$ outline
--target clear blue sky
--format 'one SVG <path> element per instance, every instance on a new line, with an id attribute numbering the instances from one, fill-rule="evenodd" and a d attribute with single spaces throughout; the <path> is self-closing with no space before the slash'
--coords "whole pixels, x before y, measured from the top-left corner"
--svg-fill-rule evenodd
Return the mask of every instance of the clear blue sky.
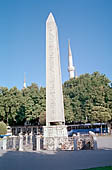
<path id="1" fill-rule="evenodd" d="M 68 38 L 71 42 L 71 47 L 75 66 L 77 70 L 78 76 L 82 74 L 88 73 L 92 73 L 96 71 L 106 75 L 112 81 L 112 0 L 0 0 L 0 86 L 4 86 L 10 88 L 16 85 L 19 90 L 23 87 L 24 72 L 25 72 L 27 85 L 31 85 L 32 81 L 36 83 L 40 86 L 45 86 L 45 62 L 46 58 L 45 49 L 46 44 L 45 35 L 45 26 L 46 20 L 50 12 L 52 12 L 56 20 L 58 28 L 61 63 L 62 78 L 63 82 L 69 79 L 67 68 L 68 64 Z"/>

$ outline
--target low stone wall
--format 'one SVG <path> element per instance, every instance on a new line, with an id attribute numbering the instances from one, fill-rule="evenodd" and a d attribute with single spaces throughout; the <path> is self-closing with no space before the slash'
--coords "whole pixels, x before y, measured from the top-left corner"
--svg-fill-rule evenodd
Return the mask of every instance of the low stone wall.
<path id="1" fill-rule="evenodd" d="M 80 137 L 76 137 L 77 144 L 77 148 L 75 149 L 79 150 L 83 150 L 94 149 L 94 143 L 95 145 L 93 137 L 90 135 L 81 135 Z"/>
<path id="2" fill-rule="evenodd" d="M 90 135 L 79 135 L 81 136 L 77 136 L 65 138 L 63 137 L 64 138 L 59 137 L 55 138 L 57 137 L 50 137 L 42 139 L 46 141 L 46 146 L 45 144 L 43 149 L 50 150 L 83 150 L 92 149 L 96 149 L 95 144 L 94 138 Z"/>
<path id="3" fill-rule="evenodd" d="M 97 145 L 98 147 L 98 149 L 107 148 L 109 148 L 111 144 L 112 138 L 108 137 L 109 139 L 106 139 L 106 137 L 98 137 L 90 135 L 79 135 L 71 137 L 43 137 L 39 135 L 33 135 L 32 132 L 29 136 L 28 134 L 24 135 L 20 134 L 19 136 L 15 136 L 5 137 L 1 140 L 0 141 L 0 149 L 7 150 L 12 150 L 27 151 L 31 151 L 36 150 L 34 151 L 46 150 L 50 150 L 54 151 L 59 150 L 82 150 L 93 149 L 97 149 Z M 107 141 L 108 140 L 108 144 L 106 146 Z M 109 143 L 110 140 L 110 145 Z M 105 146 L 104 144 L 105 142 Z"/>
<path id="4" fill-rule="evenodd" d="M 6 145 L 6 149 L 9 150 L 19 150 L 19 144 L 20 140 L 19 136 L 9 136 L 11 137 L 7 137 L 6 141 L 7 139 Z"/>
<path id="5" fill-rule="evenodd" d="M 65 146 L 66 146 L 67 141 L 68 143 L 68 138 L 64 137 L 44 137 L 43 140 L 44 140 L 44 144 L 43 149 L 50 150 L 65 150 L 64 147 Z"/>
<path id="6" fill-rule="evenodd" d="M 20 134 L 19 136 L 13 136 L 5 137 L 1 140 L 0 141 L 0 149 L 5 150 L 12 150 L 27 151 L 31 151 L 35 150 L 40 151 L 40 135 L 31 135 L 33 134 L 27 135 L 28 134 L 24 135 Z"/>

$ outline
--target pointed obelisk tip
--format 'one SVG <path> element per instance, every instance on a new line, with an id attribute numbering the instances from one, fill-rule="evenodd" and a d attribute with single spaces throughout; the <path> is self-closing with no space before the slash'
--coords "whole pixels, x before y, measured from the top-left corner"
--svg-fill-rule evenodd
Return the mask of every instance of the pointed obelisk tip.
<path id="1" fill-rule="evenodd" d="M 47 19 L 47 22 L 51 21 L 55 22 L 54 16 L 53 15 L 51 11 Z"/>
<path id="2" fill-rule="evenodd" d="M 52 11 L 51 13 L 50 11 L 49 16 L 53 16 Z"/>

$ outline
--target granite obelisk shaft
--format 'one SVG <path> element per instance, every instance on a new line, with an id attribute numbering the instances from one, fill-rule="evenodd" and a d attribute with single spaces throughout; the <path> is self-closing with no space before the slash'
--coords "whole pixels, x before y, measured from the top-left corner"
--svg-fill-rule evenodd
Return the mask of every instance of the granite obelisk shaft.
<path id="1" fill-rule="evenodd" d="M 46 22 L 46 125 L 49 126 L 57 123 L 60 124 L 65 124 L 64 111 L 63 96 L 62 87 L 61 74 L 60 57 L 59 50 L 58 33 L 57 26 L 56 24 L 53 16 L 52 13 L 50 13 Z"/>

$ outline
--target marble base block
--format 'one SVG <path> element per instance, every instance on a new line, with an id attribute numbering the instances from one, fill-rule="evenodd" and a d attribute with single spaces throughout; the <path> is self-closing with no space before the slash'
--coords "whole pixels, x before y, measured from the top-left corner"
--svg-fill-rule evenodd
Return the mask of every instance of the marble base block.
<path id="1" fill-rule="evenodd" d="M 44 129 L 44 149 L 49 150 L 56 150 L 61 149 L 62 145 L 68 140 L 67 127 L 64 125 L 58 125 L 56 126 L 45 126 Z"/>

